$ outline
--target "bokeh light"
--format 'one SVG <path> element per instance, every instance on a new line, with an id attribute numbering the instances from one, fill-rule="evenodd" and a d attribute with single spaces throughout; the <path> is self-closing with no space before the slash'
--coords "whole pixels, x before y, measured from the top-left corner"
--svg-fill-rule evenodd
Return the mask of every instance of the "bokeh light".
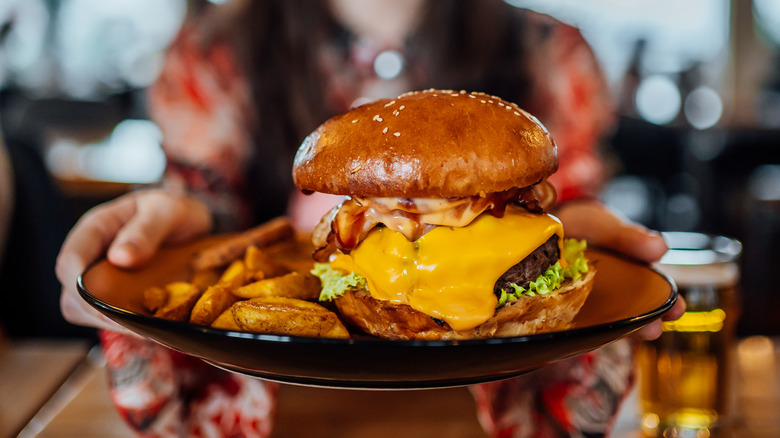
<path id="1" fill-rule="evenodd" d="M 398 51 L 392 50 L 386 50 L 377 55 L 374 61 L 373 67 L 377 76 L 383 79 L 392 79 L 397 77 L 402 71 L 404 67 L 404 57 Z"/>
<path id="2" fill-rule="evenodd" d="M 668 124 L 676 118 L 680 111 L 682 101 L 679 88 L 673 80 L 664 75 L 653 75 L 642 80 L 638 86 L 635 98 L 637 110 L 642 118 L 652 123 L 660 125 Z"/>
<path id="3" fill-rule="evenodd" d="M 699 86 L 690 92 L 686 97 L 683 108 L 685 116 L 689 123 L 696 129 L 706 129 L 715 126 L 720 119 L 723 113 L 723 103 L 718 93 L 710 87 L 704 86 Z"/>

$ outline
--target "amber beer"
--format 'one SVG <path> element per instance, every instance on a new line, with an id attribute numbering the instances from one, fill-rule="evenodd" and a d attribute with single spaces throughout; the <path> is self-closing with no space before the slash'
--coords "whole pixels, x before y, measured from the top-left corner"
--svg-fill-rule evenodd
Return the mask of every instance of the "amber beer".
<path id="1" fill-rule="evenodd" d="M 656 267 L 673 279 L 687 304 L 687 311 L 679 320 L 663 323 L 663 335 L 657 340 L 642 343 L 638 351 L 640 409 L 642 413 L 642 427 L 646 436 L 708 436 L 726 424 L 730 411 L 732 388 L 731 372 L 735 325 L 738 314 L 737 285 L 739 278 L 737 260 L 742 247 L 738 241 L 720 236 L 711 236 L 698 233 L 665 233 L 670 250 Z"/>

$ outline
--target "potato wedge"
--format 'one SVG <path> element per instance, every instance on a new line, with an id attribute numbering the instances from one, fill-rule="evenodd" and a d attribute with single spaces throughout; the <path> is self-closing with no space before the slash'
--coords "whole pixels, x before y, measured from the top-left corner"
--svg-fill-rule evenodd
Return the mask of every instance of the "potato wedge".
<path id="1" fill-rule="evenodd" d="M 157 286 L 153 286 L 144 290 L 143 299 L 143 305 L 145 309 L 153 313 L 160 308 L 164 306 L 168 298 L 168 291 L 163 287 Z"/>
<path id="2" fill-rule="evenodd" d="M 283 335 L 342 338 L 348 338 L 349 334 L 346 328 L 335 313 L 318 304 L 293 298 L 283 297 L 263 297 L 235 303 L 231 308 L 235 322 L 241 330 L 250 332 Z"/>
<path id="3" fill-rule="evenodd" d="M 232 310 L 230 308 L 221 313 L 211 325 L 214 328 L 229 330 L 240 331 L 240 327 L 236 323 L 234 319 Z"/>
<path id="4" fill-rule="evenodd" d="M 231 292 L 231 288 L 227 285 L 219 283 L 208 288 L 197 301 L 192 310 L 190 318 L 191 323 L 203 325 L 210 325 L 226 310 L 239 299 Z"/>
<path id="5" fill-rule="evenodd" d="M 216 284 L 219 279 L 221 275 L 217 269 L 206 269 L 195 272 L 192 276 L 191 282 L 202 290 L 206 290 L 210 286 Z"/>
<path id="6" fill-rule="evenodd" d="M 244 257 L 244 262 L 249 278 L 255 280 L 259 280 L 283 275 L 289 273 L 289 269 L 274 261 L 255 245 L 253 245 L 247 248 Z"/>
<path id="7" fill-rule="evenodd" d="M 201 294 L 201 289 L 191 283 L 185 282 L 173 282 L 166 285 L 164 289 L 166 295 L 164 304 L 155 310 L 154 316 L 166 319 L 180 321 L 186 321 L 190 318 L 190 314 Z M 147 294 L 145 290 L 145 299 L 147 299 Z M 159 294 L 158 290 L 155 294 Z M 158 295 L 155 299 L 159 299 Z"/>
<path id="8" fill-rule="evenodd" d="M 237 297 L 245 299 L 274 296 L 296 298 L 304 300 L 316 300 L 319 295 L 321 288 L 320 280 L 315 276 L 307 273 L 292 272 L 278 277 L 269 278 L 253 282 L 237 288 L 233 292 Z"/>
<path id="9" fill-rule="evenodd" d="M 247 270 L 243 260 L 235 260 L 225 270 L 220 277 L 217 283 L 226 287 L 231 290 L 243 285 L 247 279 Z"/>
<path id="10" fill-rule="evenodd" d="M 240 258 L 249 246 L 254 245 L 258 247 L 264 247 L 286 239 L 290 239 L 295 235 L 290 220 L 285 217 L 278 217 L 267 222 L 200 251 L 195 254 L 191 262 L 191 266 L 195 271 L 224 266 L 232 261 Z"/>

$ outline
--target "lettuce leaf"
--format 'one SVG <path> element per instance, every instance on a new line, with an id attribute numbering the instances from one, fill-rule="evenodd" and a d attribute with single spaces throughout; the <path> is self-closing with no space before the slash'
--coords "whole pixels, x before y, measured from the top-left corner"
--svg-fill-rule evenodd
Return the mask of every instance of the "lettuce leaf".
<path id="1" fill-rule="evenodd" d="M 563 245 L 563 255 L 569 266 L 564 269 L 558 261 L 549 268 L 526 288 L 511 283 L 513 290 L 507 291 L 502 289 L 498 304 L 499 307 L 509 301 L 515 300 L 523 296 L 546 295 L 554 291 L 567 279 L 577 280 L 588 271 L 587 261 L 584 256 L 587 242 L 574 239 L 565 239 Z M 367 289 L 366 281 L 364 277 L 354 272 L 346 272 L 334 269 L 327 263 L 316 263 L 310 273 L 320 278 L 322 285 L 322 290 L 319 297 L 319 301 L 332 301 L 351 289 Z"/>
<path id="2" fill-rule="evenodd" d="M 313 268 L 310 272 L 314 275 L 320 278 L 322 285 L 322 290 L 319 297 L 319 301 L 330 301 L 335 299 L 342 295 L 349 289 L 367 289 L 365 277 L 353 272 L 348 273 L 334 269 L 327 263 L 315 263 Z"/>
<path id="3" fill-rule="evenodd" d="M 587 261 L 584 256 L 584 251 L 586 248 L 586 240 L 579 241 L 575 239 L 565 239 L 563 243 L 563 257 L 567 261 L 569 266 L 563 269 L 559 261 L 551 266 L 541 275 L 526 288 L 521 287 L 515 284 L 511 284 L 513 290 L 509 291 L 502 289 L 497 308 L 510 301 L 515 300 L 523 296 L 529 296 L 546 295 L 554 291 L 567 279 L 578 280 L 582 275 L 588 271 Z"/>

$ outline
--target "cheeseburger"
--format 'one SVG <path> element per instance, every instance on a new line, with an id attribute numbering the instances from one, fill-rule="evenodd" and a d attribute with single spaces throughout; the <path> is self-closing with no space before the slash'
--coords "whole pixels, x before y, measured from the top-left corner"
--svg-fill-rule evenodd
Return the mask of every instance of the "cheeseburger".
<path id="1" fill-rule="evenodd" d="M 317 262 L 313 271 L 322 281 L 321 301 L 333 301 L 343 319 L 368 333 L 389 339 L 463 339 L 521 335 L 568 328 L 590 292 L 595 271 L 583 257 L 585 243 L 566 239 L 560 220 L 545 212 L 555 201 L 555 191 L 546 178 L 557 170 L 557 148 L 543 124 L 513 103 L 483 93 L 425 90 L 363 105 L 325 122 L 304 140 L 294 160 L 293 175 L 295 185 L 305 193 L 320 192 L 345 196 L 345 200 L 323 217 L 312 234 Z"/>

